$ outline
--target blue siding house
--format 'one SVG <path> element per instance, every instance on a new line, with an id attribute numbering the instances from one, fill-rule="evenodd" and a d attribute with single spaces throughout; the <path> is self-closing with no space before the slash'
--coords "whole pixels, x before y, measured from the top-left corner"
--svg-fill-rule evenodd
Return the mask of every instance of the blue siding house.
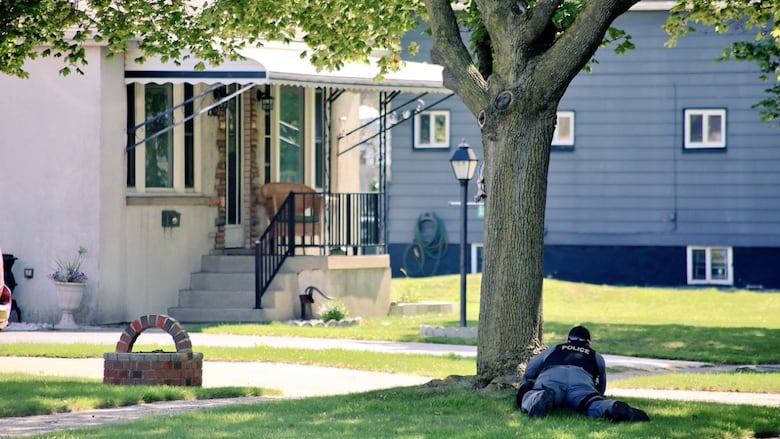
<path id="1" fill-rule="evenodd" d="M 592 73 L 578 74 L 559 106 L 559 118 L 550 165 L 545 237 L 545 272 L 547 277 L 592 283 L 665 286 L 712 285 L 770 289 L 780 288 L 780 141 L 780 131 L 761 120 L 753 105 L 761 99 L 767 84 L 760 81 L 755 64 L 715 61 L 731 42 L 753 38 L 750 32 L 738 30 L 724 36 L 706 28 L 681 39 L 675 48 L 664 47 L 668 37 L 661 27 L 668 14 L 661 2 L 643 2 L 616 21 L 615 26 L 631 34 L 637 48 L 626 55 L 615 55 L 609 47 L 598 51 Z M 415 116 L 414 123 L 393 129 L 392 172 L 388 185 L 388 240 L 393 276 L 456 273 L 458 269 L 459 220 L 459 189 L 448 160 L 463 139 L 482 157 L 481 141 L 476 121 L 455 96 Z M 482 236 L 481 206 L 469 206 L 469 244 L 472 271 L 480 271 Z M 447 141 L 440 144 L 421 144 L 420 132 L 433 137 L 436 116 L 446 120 Z M 422 33 L 408 37 L 421 43 L 423 55 L 429 53 L 430 43 Z M 470 200 L 477 187 L 470 185 Z"/>

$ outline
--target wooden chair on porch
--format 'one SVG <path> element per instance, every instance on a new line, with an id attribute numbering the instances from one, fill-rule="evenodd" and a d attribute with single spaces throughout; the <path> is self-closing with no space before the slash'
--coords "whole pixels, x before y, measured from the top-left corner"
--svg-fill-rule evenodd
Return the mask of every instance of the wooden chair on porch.
<path id="1" fill-rule="evenodd" d="M 273 219 L 291 192 L 306 194 L 295 198 L 295 235 L 294 239 L 304 245 L 312 245 L 318 242 L 321 234 L 323 199 L 314 189 L 304 184 L 284 182 L 266 183 L 260 189 L 262 199 L 260 200 L 265 206 L 269 221 Z M 283 236 L 286 235 L 286 226 L 279 229 Z M 287 219 L 282 216 L 281 220 L 286 223 Z"/>

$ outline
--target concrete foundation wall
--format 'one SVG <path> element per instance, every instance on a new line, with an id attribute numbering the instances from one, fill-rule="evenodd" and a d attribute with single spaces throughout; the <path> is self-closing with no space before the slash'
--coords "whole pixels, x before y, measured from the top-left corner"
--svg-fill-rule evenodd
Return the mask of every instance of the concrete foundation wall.
<path id="1" fill-rule="evenodd" d="M 288 259 L 289 269 L 298 274 L 295 291 L 303 295 L 307 286 L 315 286 L 325 294 L 343 302 L 349 310 L 348 316 L 366 318 L 387 316 L 390 308 L 390 285 L 391 279 L 388 255 L 371 255 L 369 256 L 331 256 L 325 257 L 305 256 Z M 300 318 L 300 307 L 298 294 L 291 298 L 293 314 L 288 318 L 295 319 Z M 312 306 L 312 310 L 317 317 L 318 311 L 328 301 L 318 294 L 314 293 L 315 302 Z M 279 320 L 286 320 L 283 316 Z"/>

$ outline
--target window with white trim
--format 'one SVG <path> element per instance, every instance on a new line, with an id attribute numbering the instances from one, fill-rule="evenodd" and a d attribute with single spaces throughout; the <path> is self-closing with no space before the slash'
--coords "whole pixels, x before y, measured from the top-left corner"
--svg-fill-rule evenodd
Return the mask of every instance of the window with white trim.
<path id="1" fill-rule="evenodd" d="M 278 181 L 285 182 L 307 183 L 305 163 L 308 159 L 307 142 L 309 133 L 306 120 L 307 106 L 307 89 L 294 86 L 280 86 L 278 93 L 280 107 L 278 127 L 279 137 L 279 172 Z"/>
<path id="2" fill-rule="evenodd" d="M 481 243 L 471 243 L 471 273 L 482 273 L 483 261 L 484 245 Z"/>
<path id="3" fill-rule="evenodd" d="M 165 112 L 173 106 L 173 85 L 169 83 L 165 84 L 152 84 L 145 84 L 145 91 L 144 102 L 146 115 L 154 115 L 156 118 L 146 126 L 147 132 L 151 134 L 163 133 L 145 143 L 145 167 L 146 187 L 157 188 L 173 187 L 173 151 L 174 133 L 170 127 L 173 123 L 173 115 Z"/>
<path id="4" fill-rule="evenodd" d="M 684 112 L 684 146 L 686 149 L 709 148 L 726 148 L 726 109 L 686 109 Z"/>
<path id="5" fill-rule="evenodd" d="M 731 247 L 723 247 L 687 246 L 687 278 L 688 284 L 708 284 L 729 285 L 733 285 L 733 251 Z"/>
<path id="6" fill-rule="evenodd" d="M 266 114 L 265 128 L 266 136 L 265 154 L 267 158 L 265 164 L 265 182 L 293 182 L 306 184 L 316 189 L 322 189 L 325 180 L 324 165 L 326 144 L 324 135 L 325 125 L 324 107 L 325 93 L 323 88 L 305 88 L 281 85 L 272 87 L 268 90 L 274 98 L 274 109 Z M 271 126 L 272 121 L 275 126 Z"/>
<path id="7" fill-rule="evenodd" d="M 574 146 L 575 113 L 572 111 L 557 111 L 557 118 L 555 130 L 553 135 L 552 146 Z"/>
<path id="8" fill-rule="evenodd" d="M 450 148 L 450 115 L 449 111 L 425 111 L 415 115 L 414 120 L 414 148 L 420 149 L 435 148 Z"/>
<path id="9" fill-rule="evenodd" d="M 167 191 L 182 192 L 195 188 L 195 155 L 196 149 L 195 126 L 197 122 L 192 119 L 175 127 L 175 122 L 193 114 L 194 110 L 192 103 L 188 103 L 171 111 L 174 106 L 192 98 L 194 93 L 193 86 L 189 84 L 149 84 L 128 84 L 128 128 L 137 127 L 133 141 L 147 140 L 128 152 L 127 171 L 127 186 L 139 192 L 154 191 Z"/>

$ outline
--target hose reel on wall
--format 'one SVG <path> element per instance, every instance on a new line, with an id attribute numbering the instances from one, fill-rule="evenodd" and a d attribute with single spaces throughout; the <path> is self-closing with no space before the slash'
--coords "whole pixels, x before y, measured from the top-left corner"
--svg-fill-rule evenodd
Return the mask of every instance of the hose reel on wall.
<path id="1" fill-rule="evenodd" d="M 442 221 L 433 212 L 425 212 L 418 217 L 415 225 L 413 242 L 405 249 L 403 257 L 403 272 L 408 276 L 431 276 L 437 274 L 441 260 L 445 256 L 448 246 L 446 230 Z"/>

